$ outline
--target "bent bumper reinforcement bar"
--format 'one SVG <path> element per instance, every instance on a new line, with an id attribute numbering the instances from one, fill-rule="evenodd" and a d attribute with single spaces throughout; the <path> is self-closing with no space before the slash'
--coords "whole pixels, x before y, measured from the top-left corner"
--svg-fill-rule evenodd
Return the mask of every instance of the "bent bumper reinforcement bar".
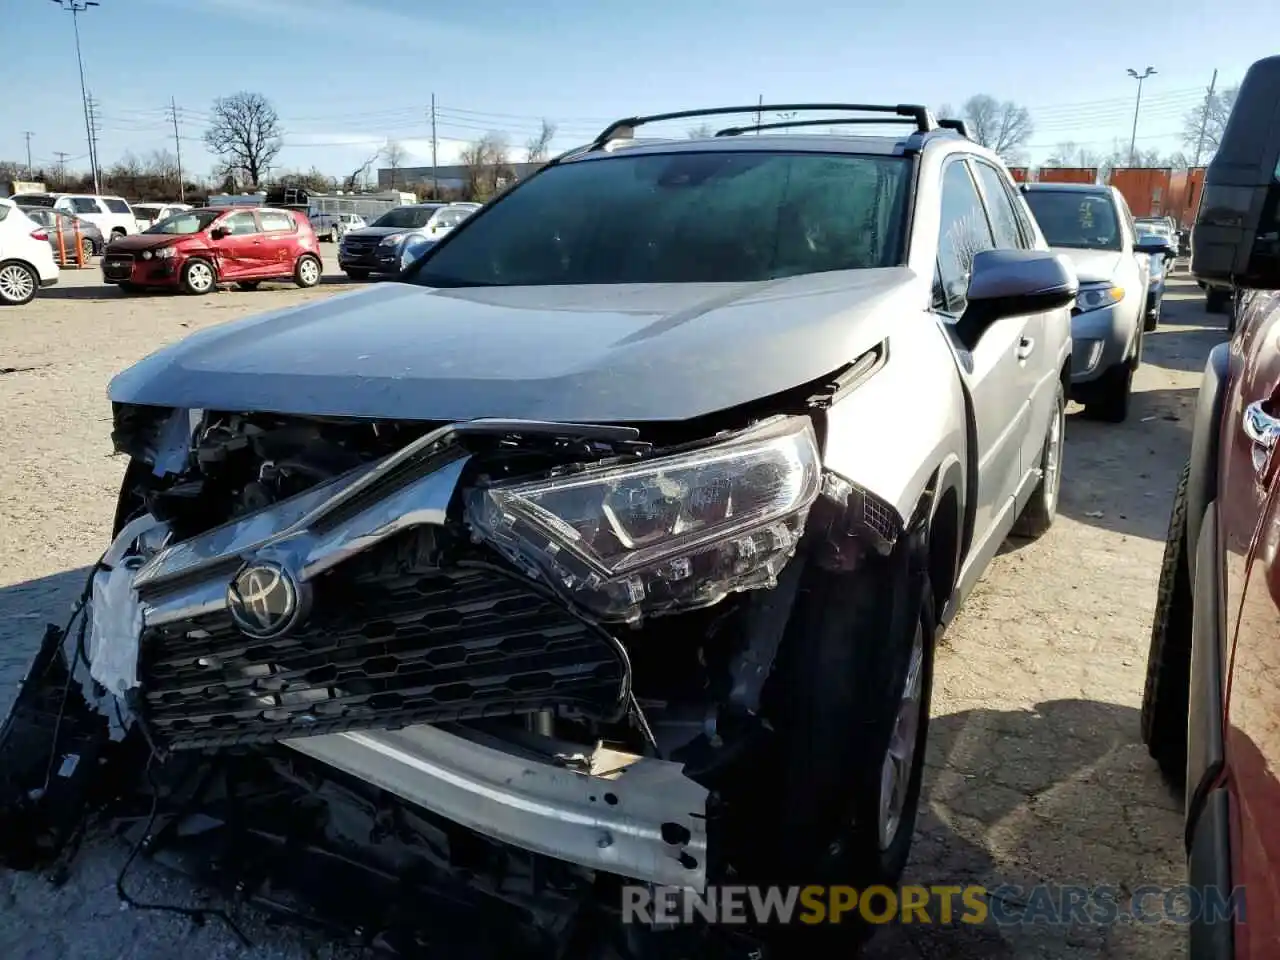
<path id="1" fill-rule="evenodd" d="M 591 756 L 591 774 L 518 756 L 430 726 L 418 725 L 395 731 L 368 731 L 331 734 L 284 741 L 289 747 L 485 835 L 540 854 L 645 882 L 703 890 L 706 882 L 706 789 L 683 775 L 681 764 L 598 748 Z"/>

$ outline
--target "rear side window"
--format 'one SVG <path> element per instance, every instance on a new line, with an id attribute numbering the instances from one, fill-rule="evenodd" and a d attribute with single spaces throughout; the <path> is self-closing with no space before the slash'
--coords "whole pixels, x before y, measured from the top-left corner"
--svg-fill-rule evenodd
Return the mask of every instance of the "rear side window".
<path id="1" fill-rule="evenodd" d="M 936 305 L 947 312 L 957 314 L 963 311 L 967 300 L 967 288 L 975 254 L 994 248 L 994 241 L 977 189 L 965 163 L 953 161 L 944 172 L 941 201 L 941 215 L 935 299 Z"/>
<path id="2" fill-rule="evenodd" d="M 293 219 L 286 214 L 278 212 L 262 212 L 260 215 L 263 232 L 291 232 L 296 228 Z"/>
<path id="3" fill-rule="evenodd" d="M 0 204 L 0 222 L 3 222 L 7 217 L 11 209 L 14 209 L 6 204 Z"/>
<path id="4" fill-rule="evenodd" d="M 1021 248 L 1025 246 L 1013 206 L 1000 174 L 989 164 L 977 160 L 974 164 L 974 169 L 982 186 L 996 246 L 1003 249 Z"/>
<path id="5" fill-rule="evenodd" d="M 96 214 L 101 213 L 101 209 L 98 204 L 98 201 L 93 198 L 85 197 L 78 197 L 76 198 L 71 198 L 71 209 L 78 214 Z"/>
<path id="6" fill-rule="evenodd" d="M 258 229 L 254 214 L 250 212 L 244 212 L 231 215 L 224 220 L 222 225 L 228 228 L 231 235 L 247 235 L 257 233 Z"/>
<path id="7" fill-rule="evenodd" d="M 103 201 L 110 212 L 120 214 L 131 214 L 132 212 L 126 201 L 118 198 L 108 198 Z"/>

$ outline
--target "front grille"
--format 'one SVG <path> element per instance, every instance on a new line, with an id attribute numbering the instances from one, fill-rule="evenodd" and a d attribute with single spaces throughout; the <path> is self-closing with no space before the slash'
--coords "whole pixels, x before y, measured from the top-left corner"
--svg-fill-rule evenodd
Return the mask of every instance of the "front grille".
<path id="1" fill-rule="evenodd" d="M 102 265 L 104 275 L 107 279 L 118 280 L 127 280 L 131 277 L 134 264 L 134 256 L 127 254 L 108 254 Z"/>
<path id="2" fill-rule="evenodd" d="M 348 254 L 362 256 L 368 255 L 378 248 L 381 242 L 381 238 L 365 239 L 361 239 L 348 237 L 345 241 L 344 246 L 344 251 Z"/>
<path id="3" fill-rule="evenodd" d="M 383 728 L 529 712 L 548 707 L 569 706 L 592 718 L 614 719 L 621 711 L 629 677 L 625 654 L 611 636 L 576 617 L 540 589 L 495 568 L 453 570 L 426 575 L 365 568 L 365 572 L 335 570 L 317 583 L 314 607 L 305 625 L 286 637 L 260 641 L 242 635 L 225 612 L 144 631 L 140 667 L 144 719 L 156 738 L 173 750 L 259 742 L 360 729 Z"/>

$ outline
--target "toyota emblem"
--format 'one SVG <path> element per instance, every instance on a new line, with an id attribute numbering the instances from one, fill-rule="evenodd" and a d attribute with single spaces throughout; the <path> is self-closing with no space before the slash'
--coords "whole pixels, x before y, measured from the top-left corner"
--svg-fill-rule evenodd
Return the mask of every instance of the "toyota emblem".
<path id="1" fill-rule="evenodd" d="M 284 567 L 276 563 L 257 561 L 243 567 L 228 587 L 227 605 L 233 620 L 242 632 L 249 636 L 261 639 L 270 639 L 287 633 L 298 621 L 304 611 L 299 585 Z"/>

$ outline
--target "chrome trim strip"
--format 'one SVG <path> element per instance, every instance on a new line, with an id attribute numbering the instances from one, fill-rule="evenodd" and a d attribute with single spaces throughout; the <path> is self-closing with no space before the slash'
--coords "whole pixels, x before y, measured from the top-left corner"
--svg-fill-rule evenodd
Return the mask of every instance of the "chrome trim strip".
<path id="1" fill-rule="evenodd" d="M 284 741 L 291 748 L 373 784 L 484 835 L 544 855 L 645 882 L 703 890 L 706 883 L 706 789 L 684 776 L 681 764 L 599 749 L 592 754 L 591 774 L 530 760 L 422 724 L 395 731 L 370 731 L 323 735 Z M 670 843 L 662 837 L 665 823 L 669 833 L 689 836 L 685 843 Z"/>

